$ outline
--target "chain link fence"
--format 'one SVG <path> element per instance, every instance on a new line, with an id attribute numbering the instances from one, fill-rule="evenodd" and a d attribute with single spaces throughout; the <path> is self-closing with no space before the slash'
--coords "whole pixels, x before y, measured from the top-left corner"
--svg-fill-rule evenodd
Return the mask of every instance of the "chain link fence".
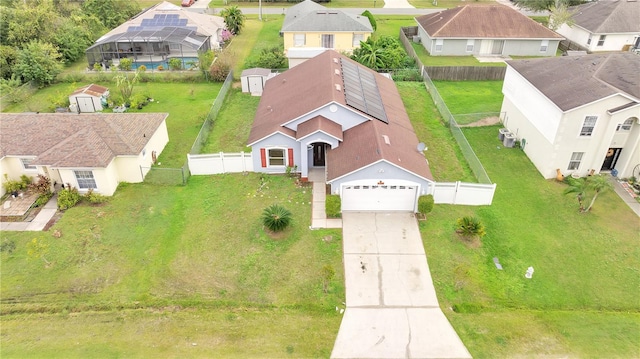
<path id="1" fill-rule="evenodd" d="M 199 154 L 206 141 L 216 119 L 219 111 L 233 82 L 233 71 L 230 71 L 226 78 L 224 83 L 212 105 L 200 130 L 196 139 L 193 144 L 189 154 Z"/>
<path id="2" fill-rule="evenodd" d="M 461 130 L 456 120 L 446 105 L 424 67 L 422 69 L 422 74 L 424 81 L 426 87 L 440 113 L 448 125 L 463 154 L 479 183 L 488 184 L 492 184 L 492 183 L 484 168 Z"/>
<path id="3" fill-rule="evenodd" d="M 187 162 L 180 168 L 171 168 L 155 166 L 153 167 L 140 167 L 141 172 L 146 175 L 144 178 L 144 183 L 156 185 L 179 185 L 183 186 L 186 185 L 189 176 L 189 172 Z"/>

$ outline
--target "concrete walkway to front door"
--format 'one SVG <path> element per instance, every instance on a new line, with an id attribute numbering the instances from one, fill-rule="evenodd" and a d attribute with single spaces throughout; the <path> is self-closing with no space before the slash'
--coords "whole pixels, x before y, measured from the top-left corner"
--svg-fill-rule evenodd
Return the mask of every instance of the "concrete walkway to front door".
<path id="1" fill-rule="evenodd" d="M 308 177 L 309 181 L 312 182 L 313 189 L 312 196 L 312 220 L 311 229 L 328 228 L 342 228 L 342 219 L 328 219 L 326 215 L 325 205 L 326 201 L 326 181 L 325 168 L 321 167 L 309 168 Z"/>
<path id="2" fill-rule="evenodd" d="M 440 309 L 430 274 L 423 245 L 416 220 L 412 213 L 402 212 L 375 213 L 370 212 L 344 212 L 343 217 L 343 241 L 346 289 L 346 309 L 332 353 L 331 358 L 471 358 L 470 354 Z"/>

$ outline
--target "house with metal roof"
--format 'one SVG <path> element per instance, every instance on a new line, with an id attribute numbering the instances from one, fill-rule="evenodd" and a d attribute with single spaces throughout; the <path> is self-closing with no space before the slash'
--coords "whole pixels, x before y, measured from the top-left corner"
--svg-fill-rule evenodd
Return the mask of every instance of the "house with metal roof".
<path id="1" fill-rule="evenodd" d="M 98 193 L 109 196 L 114 193 L 120 182 L 142 182 L 149 169 L 163 150 L 169 139 L 166 124 L 167 113 L 108 114 L 96 113 L 85 114 L 63 113 L 17 113 L 15 114 L 0 114 L 0 177 L 18 180 L 22 174 L 33 178 L 40 174 L 47 176 L 51 181 L 75 187 L 82 193 L 91 189 Z"/>
<path id="2" fill-rule="evenodd" d="M 223 18 L 219 17 L 196 13 L 164 1 L 145 10 L 101 37 L 90 47 L 86 51 L 89 68 L 93 68 L 96 63 L 101 64 L 106 67 L 111 64 L 117 65 L 121 59 L 126 58 L 133 60 L 133 68 L 143 65 L 148 69 L 156 69 L 160 66 L 167 70 L 169 58 L 178 58 L 182 60 L 184 68 L 188 68 L 192 63 L 197 62 L 199 53 L 220 48 L 221 36 L 225 26 Z"/>
<path id="3" fill-rule="evenodd" d="M 433 193 L 433 177 L 398 91 L 393 81 L 332 50 L 328 50 L 319 55 L 266 81 L 264 91 L 258 106 L 247 144 L 252 148 L 253 169 L 257 172 L 270 173 L 285 173 L 288 168 L 300 173 L 301 179 L 306 180 L 311 170 L 322 171 L 333 193 L 342 197 L 342 210 L 416 210 L 418 196 Z"/>
<path id="4" fill-rule="evenodd" d="M 436 13 L 424 15 L 415 18 L 418 25 L 418 34 L 420 41 L 431 56 L 555 56 L 559 43 L 563 37 L 510 7 L 496 4 L 497 5 L 467 5 L 441 11 Z"/>
<path id="5" fill-rule="evenodd" d="M 623 177 L 631 176 L 634 168 L 640 164 L 640 75 L 640 56 L 630 52 L 507 61 L 507 67 L 503 88 L 504 99 L 501 110 L 504 114 L 504 126 L 518 137 L 524 151 L 545 178 L 555 178 L 558 171 L 565 175 L 586 175 L 607 172 Z"/>
<path id="6" fill-rule="evenodd" d="M 640 2 L 633 0 L 613 0 L 609 1 L 594 1 L 568 8 L 572 15 L 573 25 L 563 24 L 557 32 L 579 46 L 590 52 L 611 51 L 627 51 L 633 49 L 640 49 Z"/>
<path id="7" fill-rule="evenodd" d="M 349 53 L 360 46 L 360 41 L 366 41 L 373 31 L 370 21 L 367 17 L 359 15 L 352 15 L 337 9 L 329 9 L 311 0 L 306 0 L 287 9 L 285 17 L 280 33 L 284 40 L 284 48 L 289 60 L 289 67 L 293 67 L 302 62 L 317 55 L 327 49 L 333 49 L 337 51 Z"/>

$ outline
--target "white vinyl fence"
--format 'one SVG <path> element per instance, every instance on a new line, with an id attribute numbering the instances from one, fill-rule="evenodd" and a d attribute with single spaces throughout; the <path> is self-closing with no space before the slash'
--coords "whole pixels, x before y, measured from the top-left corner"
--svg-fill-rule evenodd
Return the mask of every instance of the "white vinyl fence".
<path id="1" fill-rule="evenodd" d="M 249 172 L 253 171 L 252 153 L 238 152 L 240 153 L 225 153 L 221 152 L 216 154 L 204 154 L 196 155 L 188 154 L 188 164 L 191 175 L 206 175 L 226 173 Z"/>
<path id="2" fill-rule="evenodd" d="M 476 205 L 491 205 L 496 188 L 496 184 L 483 184 L 475 183 L 453 182 L 441 182 L 437 183 L 434 183 L 434 190 L 433 194 L 435 204 Z"/>

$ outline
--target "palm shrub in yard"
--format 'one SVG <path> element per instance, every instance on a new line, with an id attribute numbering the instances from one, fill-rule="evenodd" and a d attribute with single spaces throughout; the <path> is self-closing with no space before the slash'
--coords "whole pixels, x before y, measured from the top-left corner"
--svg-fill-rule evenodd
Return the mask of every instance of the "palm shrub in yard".
<path id="1" fill-rule="evenodd" d="M 465 216 L 457 219 L 457 228 L 456 232 L 460 234 L 463 238 L 470 239 L 474 239 L 483 237 L 486 233 L 485 227 L 478 218 L 470 216 Z"/>
<path id="2" fill-rule="evenodd" d="M 67 184 L 67 186 L 62 190 L 58 192 L 57 206 L 61 210 L 65 210 L 73 207 L 80 201 L 81 197 L 77 189 L 77 188 L 71 186 L 71 185 Z"/>
<path id="3" fill-rule="evenodd" d="M 292 219 L 292 213 L 281 205 L 275 204 L 268 207 L 263 211 L 262 218 L 263 225 L 271 231 L 274 232 L 278 232 L 282 231 L 287 228 L 290 224 Z"/>

